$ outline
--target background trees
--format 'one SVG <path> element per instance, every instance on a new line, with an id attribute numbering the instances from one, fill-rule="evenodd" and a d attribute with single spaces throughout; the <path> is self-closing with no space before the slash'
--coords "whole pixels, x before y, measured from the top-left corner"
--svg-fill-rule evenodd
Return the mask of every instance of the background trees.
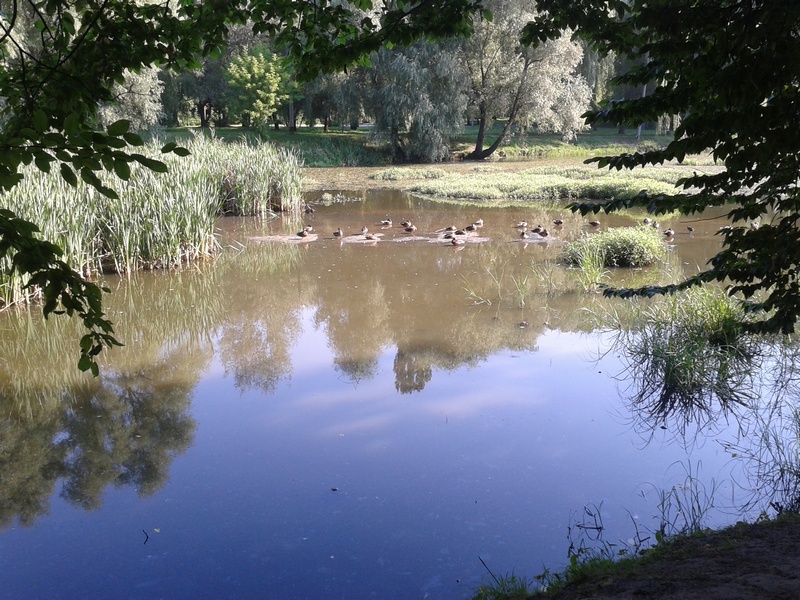
<path id="1" fill-rule="evenodd" d="M 234 117 L 238 117 L 245 127 L 265 125 L 270 117 L 277 111 L 279 103 L 288 98 L 288 94 L 284 93 L 286 74 L 283 62 L 264 45 L 255 47 L 250 53 L 238 55 L 229 63 L 226 73 L 228 105 Z"/>

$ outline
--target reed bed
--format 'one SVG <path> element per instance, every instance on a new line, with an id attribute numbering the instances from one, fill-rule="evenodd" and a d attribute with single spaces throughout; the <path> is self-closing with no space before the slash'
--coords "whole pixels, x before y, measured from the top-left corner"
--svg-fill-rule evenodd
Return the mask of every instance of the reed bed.
<path id="1" fill-rule="evenodd" d="M 596 264 L 600 267 L 640 267 L 652 265 L 664 259 L 667 251 L 661 239 L 662 235 L 651 227 L 639 226 L 615 228 L 602 232 L 584 236 L 565 245 L 562 259 L 568 264 L 583 268 L 590 264 Z"/>
<path id="2" fill-rule="evenodd" d="M 214 228 L 217 217 L 224 213 L 265 217 L 281 212 L 299 213 L 302 206 L 300 160 L 296 152 L 274 148 L 271 144 L 251 145 L 243 141 L 231 143 L 196 135 L 187 146 L 191 156 L 161 155 L 157 142 L 147 145 L 141 153 L 166 162 L 167 173 L 157 173 L 134 163 L 128 179 L 122 179 L 112 173 L 106 173 L 105 183 L 117 192 L 119 198 L 107 198 L 81 181 L 73 188 L 58 175 L 43 173 L 33 167 L 25 168 L 23 181 L 0 198 L 1 206 L 38 225 L 44 238 L 53 241 L 62 248 L 64 261 L 88 277 L 107 272 L 129 273 L 141 269 L 174 268 L 188 262 L 214 256 L 219 248 Z M 0 257 L 0 304 L 5 306 L 34 299 L 36 293 L 24 288 L 26 282 L 15 275 L 9 276 L 10 256 Z"/>
<path id="3" fill-rule="evenodd" d="M 535 201 L 569 201 L 582 198 L 601 200 L 615 198 L 632 198 L 644 189 L 652 193 L 675 193 L 675 182 L 689 174 L 685 169 L 664 167 L 640 171 L 608 171 L 589 166 L 555 167 L 549 166 L 529 169 L 515 174 L 484 172 L 469 174 L 449 175 L 433 180 L 416 181 L 408 185 L 407 191 L 437 198 L 453 198 L 486 201 L 511 200 L 524 202 Z"/>

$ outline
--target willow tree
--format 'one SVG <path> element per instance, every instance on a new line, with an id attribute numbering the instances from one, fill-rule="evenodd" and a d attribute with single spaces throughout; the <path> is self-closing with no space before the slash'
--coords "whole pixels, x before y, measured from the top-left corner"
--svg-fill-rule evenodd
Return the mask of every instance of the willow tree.
<path id="1" fill-rule="evenodd" d="M 370 72 L 372 91 L 365 104 L 375 121 L 375 133 L 389 140 L 394 160 L 400 162 L 411 160 L 431 162 L 442 160 L 450 156 L 450 139 L 462 129 L 466 98 L 462 74 L 455 56 L 455 49 L 452 43 L 437 44 L 420 43 L 402 50 L 382 50 L 373 57 Z"/>
<path id="2" fill-rule="evenodd" d="M 678 284 L 607 292 L 624 296 L 666 293 L 710 282 L 722 282 L 731 294 L 740 295 L 749 311 L 759 317 L 743 325 L 749 330 L 792 332 L 800 316 L 800 135 L 800 3 L 769 0 L 661 0 L 657 1 L 539 0 L 539 14 L 525 29 L 524 40 L 533 45 L 544 43 L 572 30 L 602 54 L 613 53 L 631 59 L 629 70 L 617 78 L 618 83 L 634 86 L 653 85 L 647 96 L 613 102 L 588 114 L 589 123 L 636 124 L 656 121 L 666 115 L 683 115 L 671 141 L 662 149 L 592 158 L 599 166 L 618 170 L 659 165 L 667 161 L 683 162 L 690 154 L 709 153 L 725 169 L 712 174 L 694 173 L 680 181 L 674 194 L 641 193 L 633 199 L 574 205 L 581 212 L 615 211 L 637 205 L 657 215 L 677 211 L 688 216 L 712 207 L 725 207 L 732 226 L 721 230 L 722 248 L 703 270 Z"/>
<path id="3" fill-rule="evenodd" d="M 474 150 L 466 157 L 470 159 L 484 159 L 494 153 L 516 126 L 538 126 L 540 130 L 559 133 L 565 140 L 571 140 L 586 126 L 580 116 L 589 108 L 590 91 L 584 79 L 577 71 L 583 56 L 582 47 L 566 35 L 557 37 L 535 47 L 520 45 L 520 35 L 525 25 L 536 16 L 535 9 L 531 3 L 518 0 L 489 0 L 486 5 L 491 9 L 492 19 L 480 14 L 475 17 L 474 34 L 460 43 L 459 59 L 468 77 L 470 95 L 469 100 L 478 120 L 478 131 Z M 506 120 L 500 135 L 486 148 L 485 135 L 497 116 Z"/>

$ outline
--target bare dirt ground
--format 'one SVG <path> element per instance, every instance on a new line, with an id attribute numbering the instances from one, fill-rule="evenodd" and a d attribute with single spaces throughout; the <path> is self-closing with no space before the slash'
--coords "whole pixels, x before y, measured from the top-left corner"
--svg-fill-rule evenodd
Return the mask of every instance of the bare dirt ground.
<path id="1" fill-rule="evenodd" d="M 670 600 L 800 600 L 800 517 L 751 525 L 742 525 L 675 542 L 658 555 L 622 575 L 604 577 L 546 597 L 558 600 L 636 600 L 647 599 Z M 401 187 L 408 182 L 371 179 L 370 175 L 386 167 L 363 168 L 304 168 L 304 191 L 351 190 L 394 187 Z M 527 162 L 490 163 L 494 172 L 514 172 L 542 164 Z M 472 172 L 478 164 L 466 162 L 435 165 L 450 172 Z"/>
<path id="2" fill-rule="evenodd" d="M 630 599 L 689 600 L 796 600 L 800 598 L 800 519 L 774 521 L 753 525 L 738 525 L 732 528 L 676 541 L 658 557 L 617 578 L 611 577 L 587 583 L 548 597 L 560 600 L 611 600 Z"/>

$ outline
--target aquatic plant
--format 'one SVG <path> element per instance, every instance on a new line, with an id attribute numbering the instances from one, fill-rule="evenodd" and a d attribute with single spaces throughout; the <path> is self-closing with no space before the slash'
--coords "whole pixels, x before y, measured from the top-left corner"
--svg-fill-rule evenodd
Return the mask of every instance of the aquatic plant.
<path id="1" fill-rule="evenodd" d="M 628 383 L 627 393 L 633 419 L 643 431 L 652 431 L 659 427 L 670 427 L 676 434 L 683 434 L 688 426 L 702 427 L 712 425 L 719 416 L 752 404 L 763 339 L 743 331 L 742 324 L 748 317 L 740 301 L 717 288 L 695 288 L 656 300 L 648 301 L 636 311 L 630 311 L 622 321 L 620 312 L 607 314 L 604 326 L 615 332 L 613 347 L 618 349 L 626 366 L 620 378 Z"/>
<path id="2" fill-rule="evenodd" d="M 472 600 L 526 600 L 530 595 L 534 587 L 533 582 L 523 577 L 519 577 L 513 573 L 499 576 L 495 575 L 483 559 L 479 557 L 479 559 L 490 576 L 492 581 L 487 584 L 481 584 L 472 598 Z"/>
<path id="3" fill-rule="evenodd" d="M 151 143 L 143 149 L 143 154 L 160 158 L 167 164 L 167 173 L 158 173 L 134 164 L 127 172 L 108 175 L 106 184 L 117 192 L 116 198 L 100 195 L 95 188 L 80 181 L 73 187 L 56 174 L 44 173 L 32 167 L 24 169 L 24 179 L 9 192 L 0 196 L 0 205 L 39 225 L 43 237 L 57 243 L 63 250 L 63 260 L 87 276 L 110 271 L 125 273 L 144 268 L 167 268 L 214 255 L 218 249 L 214 228 L 220 210 L 263 217 L 278 211 L 299 212 L 301 205 L 301 176 L 296 154 L 267 145 L 228 143 L 196 135 L 187 146 L 191 153 L 189 157 L 161 156 L 159 144 Z M 4 275 L 0 279 L 0 303 L 5 306 L 34 299 L 37 290 L 25 289 L 26 280 Z M 0 259 L 0 270 L 8 272 L 8 256 Z"/>
<path id="4" fill-rule="evenodd" d="M 640 227 L 622 227 L 584 236 L 572 242 L 566 243 L 562 255 L 562 260 L 568 264 L 583 267 L 587 259 L 594 261 L 602 258 L 602 266 L 609 267 L 637 267 L 648 266 L 664 259 L 666 251 L 659 232 L 651 227 L 638 226 Z"/>

